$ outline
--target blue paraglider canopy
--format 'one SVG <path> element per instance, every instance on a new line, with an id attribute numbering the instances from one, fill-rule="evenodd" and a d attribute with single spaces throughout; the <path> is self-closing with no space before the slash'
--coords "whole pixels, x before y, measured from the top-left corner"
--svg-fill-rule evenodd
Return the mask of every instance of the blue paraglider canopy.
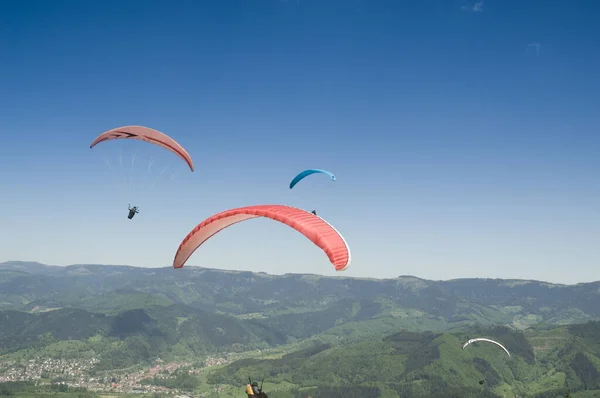
<path id="1" fill-rule="evenodd" d="M 321 169 L 307 169 L 298 174 L 290 183 L 289 188 L 292 189 L 297 183 L 303 179 L 308 176 L 316 173 L 320 173 L 328 175 L 331 179 L 331 180 L 335 182 L 336 178 L 334 174 L 329 171 Z"/>

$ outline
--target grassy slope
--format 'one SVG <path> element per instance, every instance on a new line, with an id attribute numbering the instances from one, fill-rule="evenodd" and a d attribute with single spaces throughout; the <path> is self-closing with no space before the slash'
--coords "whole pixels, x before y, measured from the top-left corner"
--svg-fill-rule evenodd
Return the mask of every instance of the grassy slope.
<path id="1" fill-rule="evenodd" d="M 414 396 L 429 396 L 428 384 L 439 383 L 461 390 L 466 389 L 483 392 L 488 391 L 500 396 L 535 396 L 542 393 L 557 394 L 566 392 L 566 387 L 591 389 L 570 394 L 576 397 L 598 396 L 600 388 L 582 386 L 580 377 L 570 364 L 570 360 L 578 352 L 585 350 L 585 355 L 590 358 L 596 370 L 600 369 L 600 333 L 595 335 L 598 325 L 588 324 L 588 333 L 596 337 L 579 337 L 567 327 L 559 327 L 548 330 L 530 330 L 526 332 L 527 340 L 536 356 L 535 362 L 518 354 L 510 360 L 495 346 L 483 343 L 462 350 L 463 334 L 444 333 L 439 335 L 421 334 L 393 336 L 382 339 L 374 339 L 332 346 L 315 353 L 308 350 L 282 355 L 282 351 L 268 358 L 264 354 L 254 360 L 249 358 L 209 372 L 206 382 L 223 386 L 230 383 L 226 390 L 235 393 L 249 375 L 268 375 L 270 396 L 277 397 L 294 396 L 290 391 L 318 386 L 377 385 L 385 396 L 398 396 L 398 384 L 413 392 Z M 202 388 L 205 393 L 210 389 L 210 385 Z M 486 380 L 483 386 L 479 384 L 479 380 Z"/>

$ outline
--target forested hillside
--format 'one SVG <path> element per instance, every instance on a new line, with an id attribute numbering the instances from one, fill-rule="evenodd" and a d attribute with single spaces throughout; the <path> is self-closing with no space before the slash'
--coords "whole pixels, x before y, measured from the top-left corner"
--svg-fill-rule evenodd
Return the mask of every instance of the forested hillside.
<path id="1" fill-rule="evenodd" d="M 271 397 L 494 397 L 513 396 L 552 397 L 569 393 L 573 397 L 600 392 L 600 324 L 595 321 L 600 315 L 600 296 L 597 283 L 569 286 L 533 281 L 478 280 L 430 281 L 408 276 L 382 280 L 296 275 L 278 276 L 190 267 L 182 270 L 95 265 L 56 267 L 33 263 L 0 263 L 0 373 L 7 375 L 2 381 L 44 380 L 86 390 L 111 387 L 115 391 L 146 392 L 183 391 L 201 396 L 238 396 L 249 376 L 266 379 L 265 387 Z M 475 343 L 462 350 L 462 344 L 470 338 L 483 336 L 502 342 L 511 353 L 510 359 L 494 345 Z M 31 384 L 4 384 L 4 390 L 17 391 L 31 389 Z M 161 376 L 144 371 L 165 362 Z M 69 376 L 59 369 L 80 369 Z"/>

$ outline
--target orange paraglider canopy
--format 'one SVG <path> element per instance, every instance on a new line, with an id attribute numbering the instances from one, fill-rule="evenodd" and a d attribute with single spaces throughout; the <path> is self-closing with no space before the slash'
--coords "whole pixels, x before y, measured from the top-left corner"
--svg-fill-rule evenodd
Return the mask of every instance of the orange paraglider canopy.
<path id="1" fill-rule="evenodd" d="M 170 137 L 165 134 L 151 128 L 140 126 L 123 126 L 105 132 L 101 134 L 94 140 L 90 146 L 91 149 L 100 142 L 116 139 L 136 139 L 157 145 L 174 153 L 187 163 L 191 171 L 194 172 L 194 167 L 192 159 L 188 152 L 178 143 Z"/>
<path id="2" fill-rule="evenodd" d="M 181 268 L 198 247 L 218 232 L 232 225 L 252 218 L 263 217 L 277 221 L 287 225 L 301 233 L 324 251 L 337 271 L 343 271 L 348 267 L 351 261 L 351 252 L 346 242 L 336 229 L 320 217 L 301 209 L 282 205 L 257 205 L 228 210 L 212 216 L 202 222 L 191 231 L 183 240 L 176 253 L 173 264 L 173 268 Z"/>

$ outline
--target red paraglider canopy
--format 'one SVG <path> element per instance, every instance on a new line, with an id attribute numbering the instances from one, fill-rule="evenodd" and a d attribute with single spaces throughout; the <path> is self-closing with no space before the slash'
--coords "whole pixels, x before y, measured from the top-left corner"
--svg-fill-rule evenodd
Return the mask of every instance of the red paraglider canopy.
<path id="1" fill-rule="evenodd" d="M 153 129 L 141 126 L 123 126 L 105 132 L 101 134 L 94 140 L 90 146 L 92 148 L 99 143 L 105 141 L 115 139 L 136 139 L 154 144 L 164 148 L 174 153 L 187 163 L 192 172 L 194 171 L 194 165 L 191 157 L 185 149 L 177 142 L 165 134 Z"/>
<path id="2" fill-rule="evenodd" d="M 187 235 L 180 245 L 176 253 L 173 264 L 173 268 L 181 268 L 198 247 L 218 232 L 232 225 L 252 218 L 263 217 L 269 218 L 287 225 L 301 233 L 324 251 L 337 271 L 343 271 L 348 267 L 351 261 L 351 255 L 350 250 L 344 239 L 335 228 L 319 217 L 307 211 L 283 205 L 257 205 L 228 210 L 212 216 L 202 222 Z"/>

